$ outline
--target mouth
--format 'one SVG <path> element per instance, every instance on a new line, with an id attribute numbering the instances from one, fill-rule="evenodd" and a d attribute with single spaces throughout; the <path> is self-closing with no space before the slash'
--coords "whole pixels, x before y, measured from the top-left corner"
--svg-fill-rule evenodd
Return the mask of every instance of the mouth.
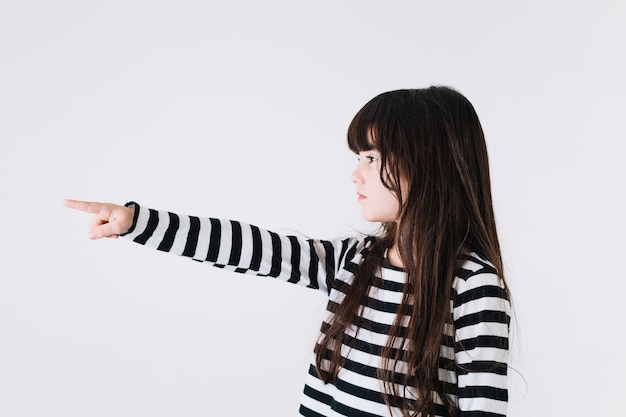
<path id="1" fill-rule="evenodd" d="M 367 197 L 365 195 L 358 193 L 357 194 L 357 201 L 361 201 L 366 199 Z"/>

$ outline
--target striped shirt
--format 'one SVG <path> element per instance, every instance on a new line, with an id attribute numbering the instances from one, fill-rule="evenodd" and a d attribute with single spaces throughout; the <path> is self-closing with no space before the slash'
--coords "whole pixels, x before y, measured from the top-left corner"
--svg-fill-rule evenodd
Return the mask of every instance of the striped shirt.
<path id="1" fill-rule="evenodd" d="M 144 208 L 133 202 L 135 213 L 132 228 L 123 236 L 141 244 L 236 272 L 271 277 L 322 291 L 330 297 L 323 327 L 331 318 L 333 305 L 341 302 L 354 277 L 352 272 L 362 259 L 363 251 L 374 241 L 375 237 L 354 237 L 332 240 L 319 240 L 283 235 L 238 221 L 190 216 Z M 508 337 L 510 317 L 510 305 L 501 280 L 489 262 L 472 253 L 464 256 L 462 266 L 457 270 L 453 283 L 451 302 L 454 326 L 445 327 L 441 345 L 439 379 L 447 394 L 457 403 L 463 417 L 493 417 L 506 415 L 508 395 L 507 388 Z M 381 382 L 376 375 L 382 349 L 386 344 L 390 327 L 394 323 L 406 282 L 405 271 L 386 262 L 381 269 L 381 277 L 371 287 L 359 320 L 360 328 L 353 326 L 347 330 L 348 345 L 342 346 L 343 365 L 334 384 L 325 384 L 316 375 L 314 353 L 306 379 L 300 407 L 300 415 L 315 417 L 324 416 L 401 416 L 400 410 L 392 407 L 390 412 L 383 399 Z M 446 416 L 446 411 L 437 396 L 437 415 Z M 409 389 L 404 395 L 415 393 Z"/>

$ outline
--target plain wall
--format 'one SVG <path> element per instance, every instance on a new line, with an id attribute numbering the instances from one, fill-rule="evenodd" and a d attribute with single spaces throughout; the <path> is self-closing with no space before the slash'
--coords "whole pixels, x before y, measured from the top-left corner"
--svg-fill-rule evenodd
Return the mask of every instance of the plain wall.
<path id="1" fill-rule="evenodd" d="M 62 198 L 138 203 L 181 213 L 233 218 L 274 229 L 329 239 L 363 227 L 349 175 L 356 161 L 345 145 L 345 131 L 352 117 L 365 102 L 383 91 L 440 84 L 456 87 L 473 102 L 482 121 L 489 147 L 496 214 L 517 319 L 512 334 L 510 415 L 625 415 L 623 344 L 624 256 L 626 71 L 626 6 L 623 1 L 557 2 L 276 1 L 0 1 L 0 415 L 10 417 L 52 416 L 295 415 L 325 299 L 322 294 L 268 279 L 236 275 L 120 240 L 87 241 L 88 215 L 63 208 Z"/>

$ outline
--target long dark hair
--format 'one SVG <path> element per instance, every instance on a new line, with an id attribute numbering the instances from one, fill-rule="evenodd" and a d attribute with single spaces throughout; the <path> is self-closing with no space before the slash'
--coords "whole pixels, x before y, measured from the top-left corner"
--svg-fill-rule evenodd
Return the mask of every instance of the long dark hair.
<path id="1" fill-rule="evenodd" d="M 381 355 L 383 360 L 377 374 L 383 385 L 383 397 L 388 407 L 398 406 L 405 416 L 430 416 L 435 414 L 435 392 L 440 397 L 451 416 L 458 415 L 458 407 L 444 391 L 438 379 L 438 363 L 445 325 L 452 325 L 451 298 L 452 285 L 461 254 L 474 252 L 488 260 L 494 265 L 506 288 L 492 202 L 487 151 L 482 128 L 472 104 L 461 94 L 452 88 L 434 86 L 424 89 L 390 91 L 373 98 L 356 115 L 348 128 L 348 143 L 351 150 L 357 152 L 375 149 L 381 154 L 380 176 L 384 185 L 396 195 L 399 202 L 398 222 L 382 224 L 383 233 L 368 249 L 355 273 L 355 278 L 343 302 L 335 307 L 333 316 L 323 330 L 315 350 L 318 376 L 326 383 L 334 383 L 342 363 L 340 344 L 348 343 L 345 334 L 348 327 L 357 324 L 370 287 L 377 278 L 387 249 L 396 244 L 407 278 L 402 304 Z M 402 319 L 409 316 L 408 326 L 403 330 Z M 409 388 L 418 395 L 405 395 Z M 393 398 L 404 398 L 400 405 Z"/>

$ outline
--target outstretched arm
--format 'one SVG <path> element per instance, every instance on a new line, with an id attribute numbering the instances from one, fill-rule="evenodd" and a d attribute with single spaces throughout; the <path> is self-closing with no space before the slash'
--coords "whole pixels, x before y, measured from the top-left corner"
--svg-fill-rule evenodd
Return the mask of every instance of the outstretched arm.
<path id="1" fill-rule="evenodd" d="M 89 238 L 94 239 L 123 236 L 135 242 L 152 248 L 193 259 L 236 272 L 272 277 L 329 293 L 336 275 L 345 262 L 350 262 L 372 240 L 363 237 L 328 240 L 309 239 L 297 236 L 282 235 L 247 223 L 231 220 L 183 215 L 142 207 L 136 203 L 128 203 L 126 207 L 113 204 L 67 200 L 63 203 L 69 207 L 94 214 L 89 231 Z"/>
<path id="2" fill-rule="evenodd" d="M 103 238 L 117 238 L 122 234 L 129 230 L 133 222 L 134 210 L 133 206 L 127 207 L 109 203 L 91 202 L 65 199 L 63 203 L 66 207 L 94 214 L 89 227 L 88 236 L 91 240 Z"/>

